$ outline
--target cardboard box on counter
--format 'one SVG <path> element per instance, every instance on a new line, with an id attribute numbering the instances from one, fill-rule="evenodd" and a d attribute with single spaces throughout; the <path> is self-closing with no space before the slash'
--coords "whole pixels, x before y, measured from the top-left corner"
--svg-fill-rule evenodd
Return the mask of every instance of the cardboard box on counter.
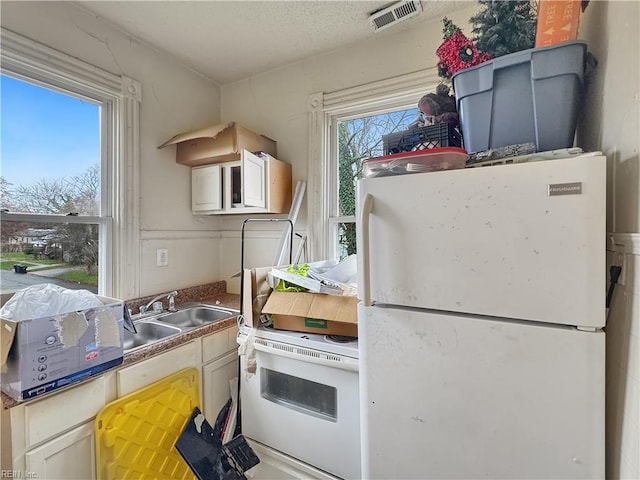
<path id="1" fill-rule="evenodd" d="M 234 122 L 219 124 L 194 131 L 176 135 L 157 148 L 163 148 L 167 146 L 176 144 L 176 162 L 182 164 L 190 166 L 197 166 L 239 160 L 243 149 L 251 152 L 262 151 L 277 158 L 277 150 L 276 141 L 245 128 Z"/>
<path id="2" fill-rule="evenodd" d="M 4 393 L 17 400 L 28 399 L 79 381 L 120 364 L 123 360 L 123 330 L 124 302 L 106 297 L 97 297 L 105 306 L 90 308 L 74 312 L 18 321 L 0 318 L 0 354 L 2 362 L 1 388 Z"/>
<path id="3" fill-rule="evenodd" d="M 273 291 L 270 295 L 262 309 L 262 313 L 271 314 L 274 328 L 312 333 L 340 335 L 357 337 L 357 307 L 358 299 L 354 296 L 343 296 L 314 293 L 298 293 Z"/>
<path id="4" fill-rule="evenodd" d="M 243 273 L 243 280 L 244 284 L 243 289 L 242 307 L 244 318 L 246 324 L 255 328 L 260 324 L 260 317 L 262 309 L 271 291 L 271 287 L 267 284 L 267 275 L 273 267 L 258 267 L 260 268 L 245 269 Z"/>

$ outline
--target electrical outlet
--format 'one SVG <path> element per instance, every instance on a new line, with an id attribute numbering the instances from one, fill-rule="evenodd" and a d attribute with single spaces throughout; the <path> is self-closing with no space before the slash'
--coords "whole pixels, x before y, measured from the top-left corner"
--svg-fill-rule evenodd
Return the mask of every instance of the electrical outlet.
<path id="1" fill-rule="evenodd" d="M 156 261 L 158 267 L 164 267 L 169 265 L 168 249 L 157 249 L 156 253 L 157 261 L 157 263 Z"/>

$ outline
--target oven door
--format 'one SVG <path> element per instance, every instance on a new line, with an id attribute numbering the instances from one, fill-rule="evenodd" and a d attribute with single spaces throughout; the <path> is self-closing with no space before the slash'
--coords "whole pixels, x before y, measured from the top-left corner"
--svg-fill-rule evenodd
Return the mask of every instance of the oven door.
<path id="1" fill-rule="evenodd" d="M 257 372 L 249 377 L 245 371 L 245 357 L 241 355 L 242 379 L 240 392 L 241 398 L 242 432 L 245 436 L 336 476 L 347 479 L 360 478 L 360 450 L 358 374 L 354 369 L 329 366 L 327 362 L 315 363 L 314 359 L 261 351 L 256 344 Z"/>

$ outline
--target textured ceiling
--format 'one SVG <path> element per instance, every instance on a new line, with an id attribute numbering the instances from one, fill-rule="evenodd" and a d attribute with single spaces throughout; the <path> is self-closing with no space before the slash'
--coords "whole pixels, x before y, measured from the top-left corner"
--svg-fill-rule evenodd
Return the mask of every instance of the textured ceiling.
<path id="1" fill-rule="evenodd" d="M 116 26 L 130 35 L 178 58 L 184 64 L 222 85 L 298 61 L 306 57 L 321 54 L 376 35 L 386 35 L 399 29 L 410 27 L 412 23 L 434 17 L 440 17 L 453 10 L 464 8 L 470 4 L 464 1 L 422 0 L 423 13 L 384 30 L 375 33 L 368 20 L 369 14 L 394 2 L 365 0 L 347 1 L 312 0 L 210 1 L 79 1 L 75 3 Z"/>

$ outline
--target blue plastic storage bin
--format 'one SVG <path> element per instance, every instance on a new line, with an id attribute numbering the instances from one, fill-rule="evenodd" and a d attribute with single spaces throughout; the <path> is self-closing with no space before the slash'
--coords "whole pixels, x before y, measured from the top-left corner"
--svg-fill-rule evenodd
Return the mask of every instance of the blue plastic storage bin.
<path id="1" fill-rule="evenodd" d="M 458 72 L 452 76 L 465 150 L 472 153 L 499 147 L 524 143 L 534 143 L 538 152 L 573 147 L 579 105 L 583 91 L 584 61 L 587 49 L 586 42 L 574 41 L 554 45 L 526 50 L 497 58 L 479 65 Z"/>

